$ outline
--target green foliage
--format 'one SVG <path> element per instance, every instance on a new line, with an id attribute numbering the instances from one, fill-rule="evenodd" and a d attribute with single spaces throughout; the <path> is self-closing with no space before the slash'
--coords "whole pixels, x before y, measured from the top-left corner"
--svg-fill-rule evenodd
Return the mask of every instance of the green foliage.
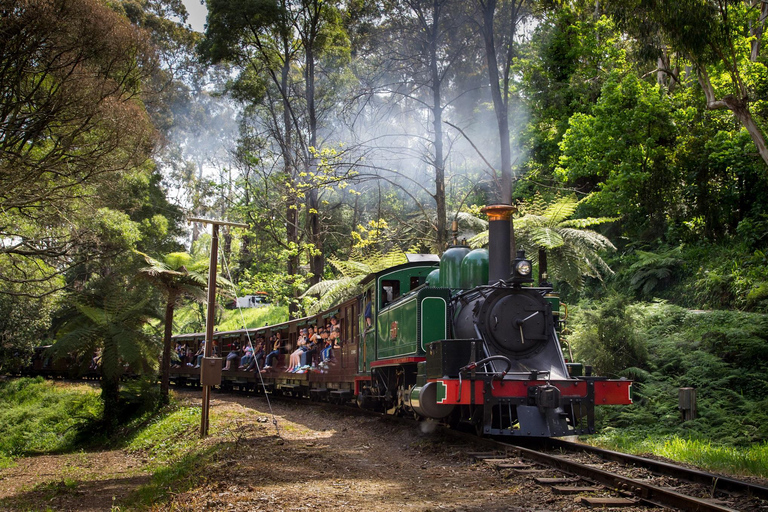
<path id="1" fill-rule="evenodd" d="M 628 272 L 631 276 L 630 287 L 642 297 L 651 298 L 654 291 L 668 286 L 684 263 L 681 246 L 657 253 L 636 250 L 634 255 L 638 259 L 629 267 Z"/>
<path id="2" fill-rule="evenodd" d="M 646 346 L 636 332 L 636 319 L 629 307 L 629 301 L 622 296 L 614 295 L 596 305 L 585 305 L 580 307 L 576 316 L 577 320 L 572 324 L 574 333 L 569 339 L 576 354 L 594 366 L 596 373 L 601 375 L 616 376 L 629 367 L 643 367 L 646 363 L 648 355 Z"/>
<path id="3" fill-rule="evenodd" d="M 585 276 L 600 279 L 602 274 L 613 272 L 601 257 L 601 253 L 615 248 L 607 237 L 586 228 L 612 222 L 614 218 L 571 218 L 581 203 L 590 197 L 578 201 L 573 195 L 556 197 L 548 203 L 539 193 L 530 201 L 521 205 L 518 210 L 522 215 L 513 219 L 517 247 L 526 251 L 528 257 L 538 263 L 540 249 L 546 251 L 548 260 L 550 277 L 568 284 L 578 290 L 582 288 Z M 488 244 L 489 231 L 485 230 L 468 241 L 473 248 Z"/>
<path id="4" fill-rule="evenodd" d="M 358 285 L 368 275 L 402 263 L 406 263 L 407 259 L 404 252 L 396 249 L 385 254 L 375 251 L 360 260 L 351 260 L 342 261 L 334 259 L 329 259 L 330 264 L 334 266 L 340 274 L 339 279 L 322 281 L 311 287 L 305 292 L 304 296 L 318 296 L 317 300 L 308 305 L 307 312 L 311 314 L 321 311 L 362 293 L 362 288 Z"/>
<path id="5" fill-rule="evenodd" d="M 98 394 L 91 388 L 85 385 L 61 388 L 55 383 L 38 377 L 34 379 L 18 379 L 0 383 L 0 459 L 42 453 L 69 451 L 77 447 L 81 434 L 101 417 L 102 407 Z"/>
<path id="6" fill-rule="evenodd" d="M 737 308 L 749 311 L 768 312 L 768 301 L 765 293 L 768 271 L 768 257 L 763 251 L 755 250 L 751 254 L 742 247 L 701 247 L 687 255 L 687 260 L 700 262 L 693 275 L 692 289 L 695 302 L 701 307 L 722 308 Z"/>
<path id="7" fill-rule="evenodd" d="M 673 106 L 669 98 L 658 85 L 651 85 L 630 74 L 612 73 L 605 82 L 599 99 L 590 114 L 576 114 L 571 117 L 568 129 L 560 145 L 562 153 L 557 174 L 565 184 L 578 184 L 594 192 L 587 202 L 590 207 L 601 215 L 614 217 L 623 215 L 643 224 L 635 228 L 634 234 L 642 234 L 641 229 L 650 229 L 656 234 L 663 232 L 665 218 L 663 214 L 671 187 L 677 178 L 670 160 L 676 134 L 672 113 Z"/>
<path id="8" fill-rule="evenodd" d="M 574 310 L 577 319 L 572 342 L 578 354 L 589 362 L 599 362 L 611 346 L 593 333 L 609 325 L 620 331 L 626 327 L 613 323 L 623 318 L 631 325 L 635 341 L 647 356 L 641 361 L 625 359 L 620 365 L 610 362 L 620 374 L 636 379 L 633 394 L 635 403 L 631 406 L 601 410 L 602 422 L 617 429 L 620 434 L 637 437 L 677 435 L 686 439 L 710 440 L 720 445 L 744 446 L 768 440 L 768 411 L 765 397 L 768 391 L 768 318 L 764 315 L 727 311 L 692 311 L 662 303 L 629 305 L 624 301 L 607 301 L 603 307 Z M 698 418 L 683 423 L 677 408 L 679 387 L 696 387 Z M 590 342 L 603 346 L 588 346 Z"/>
<path id="9" fill-rule="evenodd" d="M 244 326 L 249 329 L 261 327 L 265 325 L 272 325 L 284 322 L 288 320 L 288 310 L 287 306 L 279 306 L 270 305 L 258 308 L 248 308 L 229 310 L 225 310 L 217 324 L 217 329 L 222 331 L 242 329 Z"/>
<path id="10" fill-rule="evenodd" d="M 152 465 L 158 465 L 179 458 L 197 443 L 199 439 L 200 409 L 193 407 L 180 407 L 175 409 L 171 409 L 157 416 L 136 435 L 129 442 L 126 447 L 128 451 L 140 453 L 149 460 Z"/>

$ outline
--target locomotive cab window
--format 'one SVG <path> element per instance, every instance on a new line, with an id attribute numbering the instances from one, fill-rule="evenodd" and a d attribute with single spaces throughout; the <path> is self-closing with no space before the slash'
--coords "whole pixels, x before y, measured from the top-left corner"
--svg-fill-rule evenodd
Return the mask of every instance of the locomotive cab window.
<path id="1" fill-rule="evenodd" d="M 400 280 L 382 280 L 381 299 L 382 308 L 396 299 L 400 296 Z"/>

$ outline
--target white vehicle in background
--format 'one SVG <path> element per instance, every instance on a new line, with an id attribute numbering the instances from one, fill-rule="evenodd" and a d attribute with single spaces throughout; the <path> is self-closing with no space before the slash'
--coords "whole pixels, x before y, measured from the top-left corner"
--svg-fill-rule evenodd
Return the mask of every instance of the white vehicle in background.
<path id="1" fill-rule="evenodd" d="M 236 302 L 236 307 L 241 308 L 256 308 L 265 306 L 270 304 L 269 298 L 267 292 L 257 292 L 251 295 L 246 295 L 242 297 L 237 297 Z"/>

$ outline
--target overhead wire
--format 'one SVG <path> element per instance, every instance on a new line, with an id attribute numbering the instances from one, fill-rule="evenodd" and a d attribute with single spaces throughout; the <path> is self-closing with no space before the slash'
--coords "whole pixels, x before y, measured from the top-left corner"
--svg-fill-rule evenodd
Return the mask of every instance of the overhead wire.
<path id="1" fill-rule="evenodd" d="M 257 359 L 256 359 L 256 352 L 247 327 L 241 306 L 237 302 L 237 293 L 233 285 L 233 290 L 235 297 L 235 303 L 241 319 L 241 323 L 246 335 L 248 345 L 251 349 L 255 362 L 256 374 L 258 377 L 266 399 L 270 415 L 278 437 L 280 437 L 280 428 L 275 414 L 273 410 L 269 394 L 267 392 L 266 385 Z M 233 283 L 229 265 L 228 264 L 225 252 L 223 250 L 221 254 L 223 264 L 226 271 L 229 282 Z M 265 352 L 266 353 L 267 344 L 265 344 Z"/>

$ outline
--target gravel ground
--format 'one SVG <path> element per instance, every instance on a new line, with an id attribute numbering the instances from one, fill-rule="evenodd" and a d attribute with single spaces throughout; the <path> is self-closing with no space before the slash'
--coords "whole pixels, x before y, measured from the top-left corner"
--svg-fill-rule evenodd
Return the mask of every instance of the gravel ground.
<path id="1" fill-rule="evenodd" d="M 533 483 L 530 476 L 508 475 L 466 455 L 478 447 L 462 446 L 440 434 L 385 418 L 354 414 L 356 410 L 282 401 L 271 403 L 279 431 L 273 424 L 267 401 L 262 397 L 242 397 L 213 394 L 211 436 L 206 443 L 228 443 L 235 448 L 222 451 L 217 459 L 203 466 L 195 476 L 190 491 L 172 494 L 170 502 L 156 504 L 152 510 L 209 511 L 445 511 L 466 512 L 587 510 L 572 496 L 554 495 L 550 489 Z M 24 458 L 13 468 L 0 470 L 0 510 L 106 511 L 149 480 L 146 460 L 119 450 Z M 199 392 L 180 391 L 179 399 L 199 404 Z"/>

